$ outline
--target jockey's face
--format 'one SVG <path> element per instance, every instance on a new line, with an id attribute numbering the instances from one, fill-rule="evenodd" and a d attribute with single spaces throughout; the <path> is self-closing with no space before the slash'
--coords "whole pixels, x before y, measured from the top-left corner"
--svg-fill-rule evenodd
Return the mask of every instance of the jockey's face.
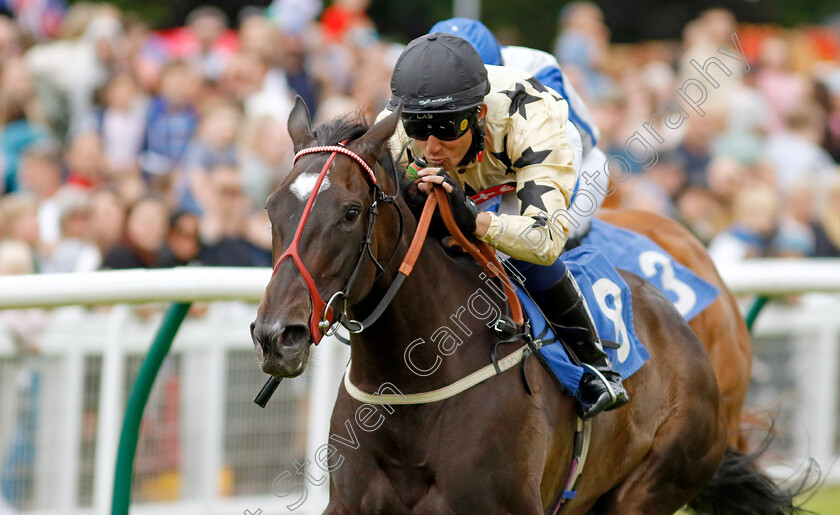
<path id="1" fill-rule="evenodd" d="M 457 139 L 449 141 L 441 140 L 431 134 L 427 140 L 415 140 L 416 144 L 421 148 L 423 154 L 430 166 L 440 167 L 446 170 L 454 170 L 466 155 L 469 150 L 472 143 L 473 132 L 472 129 Z M 485 117 L 487 110 L 486 104 L 483 104 L 478 115 L 478 119 L 481 120 Z"/>

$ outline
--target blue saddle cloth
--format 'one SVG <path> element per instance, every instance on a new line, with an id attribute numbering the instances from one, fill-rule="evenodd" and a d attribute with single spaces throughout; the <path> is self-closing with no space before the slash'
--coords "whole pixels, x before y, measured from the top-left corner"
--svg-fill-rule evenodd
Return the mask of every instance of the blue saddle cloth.
<path id="1" fill-rule="evenodd" d="M 650 356 L 636 334 L 634 327 L 630 289 L 603 253 L 592 245 L 582 245 L 565 253 L 561 257 L 578 284 L 594 320 L 600 337 L 620 344 L 619 349 L 605 349 L 616 371 L 625 379 L 637 371 Z M 541 347 L 539 351 L 557 377 L 571 395 L 576 395 L 584 369 L 571 361 L 561 343 L 557 341 Z M 530 320 L 534 337 L 546 341 L 555 340 L 555 336 L 533 302 L 521 289 L 516 289 L 524 310 Z"/>
<path id="2" fill-rule="evenodd" d="M 677 262 L 663 249 L 647 237 L 637 233 L 617 227 L 592 217 L 590 230 L 582 240 L 583 244 L 593 245 L 603 252 L 615 268 L 626 270 L 646 279 L 659 289 L 674 305 L 687 321 L 690 321 L 712 303 L 720 293 L 718 289 L 701 278 L 685 266 Z"/>

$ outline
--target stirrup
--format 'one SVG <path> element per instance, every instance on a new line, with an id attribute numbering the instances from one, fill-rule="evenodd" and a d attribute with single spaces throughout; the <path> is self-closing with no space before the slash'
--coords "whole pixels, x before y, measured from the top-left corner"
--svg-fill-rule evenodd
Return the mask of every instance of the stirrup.
<path id="1" fill-rule="evenodd" d="M 611 384 L 609 380 L 601 372 L 591 365 L 585 363 L 581 363 L 581 366 L 594 374 L 603 383 L 609 394 L 611 400 L 610 405 L 616 404 L 618 397 Z"/>

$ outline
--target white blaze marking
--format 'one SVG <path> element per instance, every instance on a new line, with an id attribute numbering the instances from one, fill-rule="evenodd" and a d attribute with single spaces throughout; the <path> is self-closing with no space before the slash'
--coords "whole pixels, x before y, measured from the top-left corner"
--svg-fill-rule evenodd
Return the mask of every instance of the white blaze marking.
<path id="1" fill-rule="evenodd" d="M 306 201 L 313 191 L 317 180 L 318 174 L 312 173 L 305 173 L 298 176 L 293 182 L 290 187 L 290 189 L 295 196 L 302 202 Z M 325 191 L 330 185 L 329 178 L 325 177 L 318 192 Z"/>

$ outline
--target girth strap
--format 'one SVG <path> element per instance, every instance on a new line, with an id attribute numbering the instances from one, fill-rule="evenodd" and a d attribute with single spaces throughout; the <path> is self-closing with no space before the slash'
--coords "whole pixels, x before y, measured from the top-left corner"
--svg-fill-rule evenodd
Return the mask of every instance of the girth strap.
<path id="1" fill-rule="evenodd" d="M 497 372 L 493 363 L 486 366 L 450 385 L 433 391 L 403 395 L 391 394 L 374 395 L 364 392 L 351 383 L 350 376 L 352 361 L 348 363 L 344 377 L 344 386 L 350 396 L 358 401 L 369 403 L 396 405 L 425 404 L 440 401 L 457 395 L 490 378 L 513 367 L 522 359 L 524 351 L 529 347 L 524 345 L 513 353 L 498 361 L 499 372 Z"/>

